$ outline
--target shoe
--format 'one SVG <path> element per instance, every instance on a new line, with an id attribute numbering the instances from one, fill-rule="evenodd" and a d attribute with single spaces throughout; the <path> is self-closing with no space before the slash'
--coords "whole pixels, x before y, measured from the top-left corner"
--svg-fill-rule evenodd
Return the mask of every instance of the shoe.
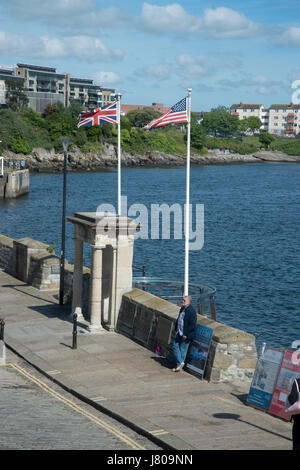
<path id="1" fill-rule="evenodd" d="M 173 372 L 179 372 L 180 371 L 182 367 L 181 368 L 181 364 L 180 363 L 177 367 L 172 369 Z"/>
<path id="2" fill-rule="evenodd" d="M 186 363 L 182 362 L 179 367 L 181 368 L 179 369 L 184 369 L 182 368 L 186 365 L 184 364 Z"/>

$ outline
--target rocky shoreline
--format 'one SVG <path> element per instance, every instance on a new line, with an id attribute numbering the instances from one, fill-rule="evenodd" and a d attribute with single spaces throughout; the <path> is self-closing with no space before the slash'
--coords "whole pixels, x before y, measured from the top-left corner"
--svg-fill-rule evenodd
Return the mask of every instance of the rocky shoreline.
<path id="1" fill-rule="evenodd" d="M 269 151 L 261 151 L 248 155 L 233 154 L 228 151 L 211 150 L 205 155 L 191 155 L 191 164 L 198 165 L 209 165 L 243 163 L 276 162 L 300 162 L 300 156 L 290 156 L 281 152 Z M 113 168 L 117 167 L 117 156 L 114 146 L 110 144 L 105 144 L 101 153 L 82 154 L 78 148 L 69 149 L 68 156 L 67 167 L 68 171 L 94 171 Z M 4 160 L 19 160 L 21 165 L 26 167 L 32 172 L 61 172 L 63 168 L 64 157 L 63 154 L 56 154 L 53 148 L 51 151 L 38 148 L 33 150 L 30 155 L 17 154 L 7 151 L 3 151 Z M 184 166 L 186 160 L 185 156 L 179 155 L 170 155 L 157 151 L 149 151 L 142 155 L 122 151 L 122 167 L 177 167 Z"/>

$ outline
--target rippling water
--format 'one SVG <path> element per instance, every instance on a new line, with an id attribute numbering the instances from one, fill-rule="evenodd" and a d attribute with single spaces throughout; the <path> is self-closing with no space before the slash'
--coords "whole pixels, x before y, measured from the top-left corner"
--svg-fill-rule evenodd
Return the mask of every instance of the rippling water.
<path id="1" fill-rule="evenodd" d="M 300 270 L 299 260 L 300 164 L 259 164 L 191 167 L 191 204 L 204 203 L 205 213 L 205 241 L 202 250 L 190 252 L 190 281 L 214 286 L 217 290 L 216 300 L 218 320 L 253 333 L 260 333 L 258 345 L 262 340 L 275 347 L 288 347 L 294 339 L 300 339 L 300 299 L 299 292 Z M 10 235 L 15 238 L 27 236 L 55 245 L 58 255 L 60 247 L 62 192 L 62 175 L 52 174 L 31 175 L 31 193 L 17 200 L 0 202 L 0 233 Z M 134 203 L 143 203 L 149 208 L 151 203 L 185 204 L 185 169 L 138 169 L 122 169 L 122 193 L 128 197 L 128 206 Z M 69 173 L 68 181 L 67 216 L 77 211 L 95 211 L 98 205 L 104 202 L 116 205 L 116 193 L 117 175 L 115 171 L 97 173 Z M 184 240 L 137 240 L 135 244 L 134 265 L 146 265 L 147 275 L 183 280 L 184 266 Z M 67 223 L 66 258 L 73 262 L 72 225 Z M 90 265 L 90 254 L 87 246 L 84 253 L 85 265 Z"/>

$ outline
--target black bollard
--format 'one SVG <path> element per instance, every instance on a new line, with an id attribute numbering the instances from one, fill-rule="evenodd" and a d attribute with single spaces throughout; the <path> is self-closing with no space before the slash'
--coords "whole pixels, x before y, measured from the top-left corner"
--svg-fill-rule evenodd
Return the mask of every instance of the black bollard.
<path id="1" fill-rule="evenodd" d="M 0 340 L 4 341 L 4 331 L 5 321 L 2 319 L 0 319 Z"/>
<path id="2" fill-rule="evenodd" d="M 72 349 L 77 349 L 77 313 L 73 314 L 73 336 Z"/>

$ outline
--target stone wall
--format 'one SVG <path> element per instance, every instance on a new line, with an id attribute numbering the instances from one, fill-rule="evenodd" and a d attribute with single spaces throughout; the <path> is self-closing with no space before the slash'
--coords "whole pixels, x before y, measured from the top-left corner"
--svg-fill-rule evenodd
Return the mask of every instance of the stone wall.
<path id="1" fill-rule="evenodd" d="M 174 326 L 179 310 L 177 306 L 169 302 L 144 291 L 135 288 L 128 293 L 124 294 L 118 318 L 117 331 L 138 342 L 153 351 L 159 346 L 162 354 L 166 357 L 168 361 L 173 361 L 172 344 L 175 335 Z M 198 315 L 197 320 L 199 324 L 213 329 L 213 337 L 205 375 L 205 379 L 218 382 L 251 381 L 256 367 L 257 355 L 254 336 L 245 332 L 217 322 L 205 316 Z"/>
<path id="2" fill-rule="evenodd" d="M 0 234 L 0 267 L 10 274 L 40 290 L 52 290 L 59 289 L 60 281 L 60 258 L 54 254 L 49 253 L 49 245 L 27 237 L 21 239 L 15 240 L 10 237 Z M 72 304 L 72 291 L 74 266 L 70 264 L 65 259 L 65 281 L 64 304 Z M 85 267 L 83 269 L 83 311 L 88 318 L 89 312 L 89 291 L 90 269 Z"/>
<path id="3" fill-rule="evenodd" d="M 1 268 L 10 273 L 12 273 L 13 267 L 13 239 L 7 236 L 3 235 L 0 234 L 0 268 Z"/>
<path id="4" fill-rule="evenodd" d="M 28 169 L 23 170 L 17 170 L 6 173 L 4 175 L 0 180 L 0 198 L 10 199 L 12 198 L 16 198 L 20 196 L 29 192 L 29 187 L 30 183 L 29 182 L 30 178 Z"/>

